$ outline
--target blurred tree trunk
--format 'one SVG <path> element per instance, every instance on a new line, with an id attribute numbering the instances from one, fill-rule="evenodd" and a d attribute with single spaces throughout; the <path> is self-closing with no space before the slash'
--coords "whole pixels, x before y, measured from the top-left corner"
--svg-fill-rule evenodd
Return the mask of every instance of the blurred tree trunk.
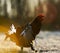
<path id="1" fill-rule="evenodd" d="M 7 6 L 6 1 L 8 0 L 5 0 L 4 3 L 4 12 L 6 18 L 7 16 Z"/>

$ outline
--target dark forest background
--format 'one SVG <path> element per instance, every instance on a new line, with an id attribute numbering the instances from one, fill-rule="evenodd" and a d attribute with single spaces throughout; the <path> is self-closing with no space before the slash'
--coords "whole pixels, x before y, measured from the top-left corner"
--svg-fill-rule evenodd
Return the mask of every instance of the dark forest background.
<path id="1" fill-rule="evenodd" d="M 42 22 L 42 30 L 56 31 L 58 30 L 59 32 L 60 28 L 60 0 L 0 0 L 0 26 L 4 26 L 4 27 L 8 28 L 12 25 L 10 24 L 14 24 L 15 26 L 16 27 L 20 25 L 23 26 L 28 23 L 32 21 L 38 14 L 44 14 L 45 16 L 43 21 Z"/>

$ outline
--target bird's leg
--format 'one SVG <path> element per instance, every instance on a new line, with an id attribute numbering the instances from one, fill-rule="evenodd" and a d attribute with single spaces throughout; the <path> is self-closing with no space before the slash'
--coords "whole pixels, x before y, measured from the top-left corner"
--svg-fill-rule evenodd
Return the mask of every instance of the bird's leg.
<path id="1" fill-rule="evenodd" d="M 30 45 L 32 50 L 36 52 L 37 52 L 37 49 L 36 51 L 31 43 Z"/>
<path id="2" fill-rule="evenodd" d="M 23 47 L 21 47 L 21 53 L 23 53 Z"/>

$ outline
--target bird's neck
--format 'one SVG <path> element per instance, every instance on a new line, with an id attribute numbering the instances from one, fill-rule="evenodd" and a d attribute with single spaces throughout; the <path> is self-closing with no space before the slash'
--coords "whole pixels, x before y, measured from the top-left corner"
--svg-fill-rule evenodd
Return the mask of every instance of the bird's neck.
<path id="1" fill-rule="evenodd" d="M 36 36 L 39 32 L 41 28 L 41 23 L 39 19 L 35 19 L 31 24 L 34 35 L 35 34 Z"/>

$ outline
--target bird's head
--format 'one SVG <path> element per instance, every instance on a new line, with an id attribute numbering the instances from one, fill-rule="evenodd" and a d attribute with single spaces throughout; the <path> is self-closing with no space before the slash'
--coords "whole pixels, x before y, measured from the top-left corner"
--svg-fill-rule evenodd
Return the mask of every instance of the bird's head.
<path id="1" fill-rule="evenodd" d="M 43 21 L 44 17 L 44 15 L 43 14 L 39 14 L 36 18 L 40 20 L 41 21 Z"/>

